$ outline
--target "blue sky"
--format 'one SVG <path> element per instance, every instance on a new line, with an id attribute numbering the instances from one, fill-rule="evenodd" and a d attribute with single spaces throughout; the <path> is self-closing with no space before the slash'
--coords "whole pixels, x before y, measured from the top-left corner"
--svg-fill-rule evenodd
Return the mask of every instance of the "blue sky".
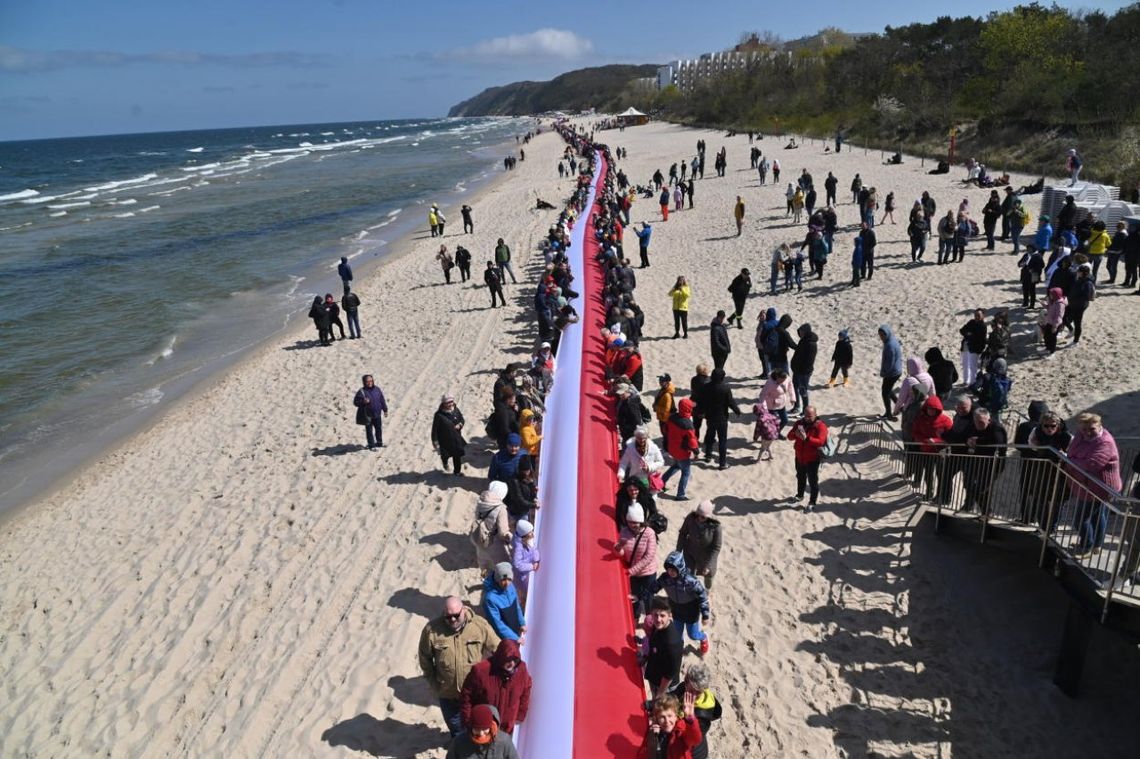
<path id="1" fill-rule="evenodd" d="M 963 0 L 941 7 L 898 0 L 858 3 L 847 0 L 817 0 L 806 13 L 797 4 L 722 0 L 617 0 L 570 3 L 497 1 L 412 3 L 389 0 L 195 0 L 15 0 L 0 3 L 0 140 L 240 126 L 343 121 L 444 115 L 449 107 L 487 87 L 523 79 L 544 80 L 574 68 L 613 62 L 655 63 L 730 47 L 745 30 L 770 30 L 789 40 L 828 25 L 862 33 L 932 19 L 940 14 L 977 15 L 1013 7 L 1017 2 Z M 1073 5 L 1113 11 L 1127 2 Z"/>

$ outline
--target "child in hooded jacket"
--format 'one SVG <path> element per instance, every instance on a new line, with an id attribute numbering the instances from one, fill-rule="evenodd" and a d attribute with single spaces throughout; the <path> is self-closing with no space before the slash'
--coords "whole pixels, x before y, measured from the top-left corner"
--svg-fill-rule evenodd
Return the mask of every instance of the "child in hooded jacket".
<path id="1" fill-rule="evenodd" d="M 648 599 L 664 588 L 673 610 L 674 626 L 680 631 L 686 632 L 691 640 L 700 642 L 700 655 L 705 655 L 709 649 L 708 634 L 701 629 L 701 622 L 707 624 L 711 614 L 708 593 L 703 583 L 689 571 L 681 552 L 675 551 L 668 554 L 664 563 L 665 571 L 642 588 L 642 599 Z"/>
<path id="2" fill-rule="evenodd" d="M 839 331 L 837 340 L 831 357 L 833 367 L 827 387 L 833 387 L 839 374 L 842 371 L 843 379 L 843 386 L 850 386 L 849 371 L 853 363 L 853 351 L 848 328 Z"/>

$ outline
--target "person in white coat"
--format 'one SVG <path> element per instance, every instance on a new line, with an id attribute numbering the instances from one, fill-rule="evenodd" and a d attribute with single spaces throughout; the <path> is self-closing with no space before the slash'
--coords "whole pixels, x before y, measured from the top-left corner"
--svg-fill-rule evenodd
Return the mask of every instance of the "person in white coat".
<path id="1" fill-rule="evenodd" d="M 653 479 L 652 474 L 660 474 L 665 468 L 665 461 L 659 447 L 650 438 L 648 430 L 645 426 L 640 426 L 635 429 L 634 434 L 626 443 L 619 465 L 618 474 L 619 481 L 624 481 L 628 477 L 638 477 L 650 482 L 652 490 Z"/>

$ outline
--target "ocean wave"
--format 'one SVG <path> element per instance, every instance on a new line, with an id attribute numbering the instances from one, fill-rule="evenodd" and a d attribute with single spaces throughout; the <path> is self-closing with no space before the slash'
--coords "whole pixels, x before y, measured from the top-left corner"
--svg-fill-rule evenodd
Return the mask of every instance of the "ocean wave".
<path id="1" fill-rule="evenodd" d="M 54 212 L 49 214 L 49 217 L 55 218 L 65 216 L 69 213 L 65 211 L 60 211 Z"/>
<path id="2" fill-rule="evenodd" d="M 154 405 L 160 402 L 164 396 L 163 392 L 158 386 L 132 394 L 125 399 L 128 404 L 135 407 L 144 407 Z"/>
<path id="3" fill-rule="evenodd" d="M 33 189 L 25 189 L 20 191 L 3 195 L 0 195 L 0 201 L 6 201 L 19 200 L 34 197 L 40 194 L 39 192 Z"/>
<path id="4" fill-rule="evenodd" d="M 132 198 L 124 200 L 118 200 L 113 198 L 108 200 L 109 203 L 113 205 L 132 205 L 138 203 L 137 199 Z"/>
<path id="5" fill-rule="evenodd" d="M 125 213 L 117 214 L 112 215 L 116 218 L 122 219 L 134 217 L 136 214 L 133 212 L 129 212 Z"/>
<path id="6" fill-rule="evenodd" d="M 204 151 L 204 147 L 194 147 L 196 148 L 187 149 L 186 153 L 187 152 L 194 153 L 200 153 Z"/>
<path id="7" fill-rule="evenodd" d="M 149 196 L 167 197 L 177 192 L 192 189 L 190 186 L 180 186 L 168 190 L 158 191 L 146 194 Z"/>
<path id="8" fill-rule="evenodd" d="M 152 366 L 159 360 L 166 359 L 173 355 L 178 335 L 174 333 L 167 341 L 159 353 L 146 362 L 146 366 Z M 159 392 L 159 398 L 161 398 L 161 392 Z M 157 390 L 157 388 L 152 388 L 152 390 Z"/>
<path id="9" fill-rule="evenodd" d="M 87 200 L 68 203 L 48 205 L 47 208 L 50 210 L 59 210 L 90 206 L 92 201 Z"/>
<path id="10" fill-rule="evenodd" d="M 144 208 L 139 211 L 139 213 L 146 213 L 151 211 L 160 209 L 162 207 L 159 205 L 149 206 Z"/>
<path id="11" fill-rule="evenodd" d="M 181 170 L 185 172 L 198 172 L 218 167 L 222 164 L 219 162 L 214 162 L 198 166 L 181 167 Z"/>
<path id="12" fill-rule="evenodd" d="M 141 151 L 136 154 L 142 156 L 162 156 L 168 153 L 161 151 Z"/>
<path id="13" fill-rule="evenodd" d="M 42 196 L 27 198 L 19 200 L 19 203 L 23 205 L 30 205 L 46 203 L 58 200 L 65 196 Z"/>
<path id="14" fill-rule="evenodd" d="M 84 188 L 83 192 L 94 193 L 115 189 L 122 186 L 143 183 L 157 178 L 158 175 L 154 173 L 150 173 L 130 179 L 109 182 L 105 184 L 91 187 Z"/>

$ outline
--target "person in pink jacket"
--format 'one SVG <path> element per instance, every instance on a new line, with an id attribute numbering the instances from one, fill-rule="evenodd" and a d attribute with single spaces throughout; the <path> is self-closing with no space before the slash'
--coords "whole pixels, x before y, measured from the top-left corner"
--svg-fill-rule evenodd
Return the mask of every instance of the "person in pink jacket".
<path id="1" fill-rule="evenodd" d="M 783 369 L 774 369 L 761 390 L 758 403 L 762 405 L 780 419 L 778 435 L 788 423 L 788 409 L 794 407 L 798 401 L 791 379 Z"/>
<path id="2" fill-rule="evenodd" d="M 656 560 L 657 538 L 655 531 L 646 527 L 644 509 L 640 504 L 634 503 L 629 508 L 626 515 L 626 524 L 621 528 L 618 541 L 614 550 L 626 565 L 630 576 L 630 596 L 633 606 L 634 620 L 639 620 L 643 613 L 642 590 L 656 577 Z"/>
<path id="3" fill-rule="evenodd" d="M 1067 306 L 1067 300 L 1061 288 L 1050 288 L 1047 295 L 1047 307 L 1039 317 L 1038 325 L 1041 331 L 1042 338 L 1049 356 L 1055 353 L 1057 346 L 1057 336 L 1063 322 L 1064 313 Z"/>
<path id="4" fill-rule="evenodd" d="M 1068 460 L 1073 465 L 1067 468 L 1073 480 L 1072 495 L 1078 506 L 1074 519 L 1074 527 L 1079 530 L 1080 540 L 1076 553 L 1097 553 L 1103 545 L 1108 524 L 1108 508 L 1105 501 L 1120 493 L 1122 487 L 1119 453 L 1114 438 L 1102 425 L 1101 416 L 1090 411 L 1077 415 L 1077 433 L 1072 439 L 1066 452 Z"/>

